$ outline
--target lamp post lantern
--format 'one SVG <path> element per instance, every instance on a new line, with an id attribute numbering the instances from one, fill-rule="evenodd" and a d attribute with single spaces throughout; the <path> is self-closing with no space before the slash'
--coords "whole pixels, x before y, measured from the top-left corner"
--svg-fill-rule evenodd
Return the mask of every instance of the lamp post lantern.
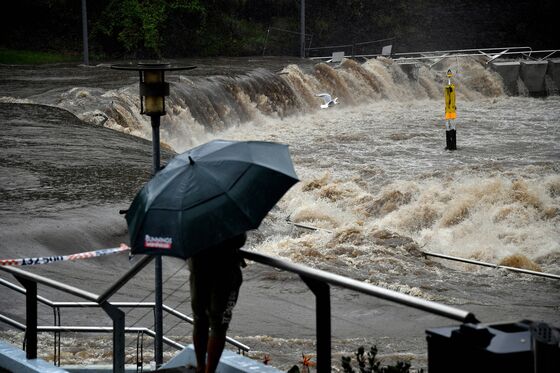
<path id="1" fill-rule="evenodd" d="M 140 94 L 140 113 L 150 116 L 152 129 L 152 158 L 153 164 L 152 170 L 154 176 L 160 169 L 160 136 L 159 132 L 160 124 L 160 117 L 166 114 L 165 107 L 165 97 L 170 95 L 169 83 L 165 82 L 165 71 L 189 70 L 193 69 L 197 66 L 172 66 L 167 62 L 140 62 L 135 65 L 130 64 L 116 65 L 111 65 L 111 69 L 121 70 L 138 71 L 140 80 L 139 90 Z M 155 333 L 154 348 L 155 362 L 157 367 L 161 366 L 163 362 L 163 318 L 162 305 L 163 301 L 162 294 L 162 256 L 156 256 L 155 261 L 155 300 L 154 315 Z"/>

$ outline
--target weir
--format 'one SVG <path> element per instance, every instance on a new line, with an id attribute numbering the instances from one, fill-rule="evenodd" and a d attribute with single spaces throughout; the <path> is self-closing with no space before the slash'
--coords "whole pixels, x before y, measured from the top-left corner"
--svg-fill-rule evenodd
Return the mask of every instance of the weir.
<path id="1" fill-rule="evenodd" d="M 359 54 L 349 54 L 347 58 L 366 60 L 379 57 L 392 57 L 409 74 L 412 65 L 420 66 L 427 65 L 431 69 L 441 70 L 444 61 L 455 58 L 474 57 L 481 57 L 486 65 L 490 65 L 502 76 L 510 94 L 518 94 L 516 85 L 518 77 L 522 79 L 531 95 L 540 96 L 547 94 L 544 83 L 545 74 L 553 78 L 555 67 L 558 63 L 558 55 L 560 50 L 533 50 L 529 47 L 505 47 L 499 48 L 463 49 L 439 51 L 428 51 L 399 53 Z M 328 56 L 314 57 L 315 60 L 327 60 Z M 555 81 L 558 88 L 558 76 Z M 515 69 L 522 66 L 521 70 Z"/>
<path id="2" fill-rule="evenodd" d="M 400 102 L 428 99 L 441 100 L 442 79 L 450 67 L 457 81 L 459 100 L 473 99 L 482 95 L 488 97 L 525 94 L 541 96 L 557 92 L 560 77 L 557 51 L 533 51 L 530 47 L 504 48 L 422 52 L 348 56 L 335 65 L 326 63 L 332 56 L 299 62 L 289 61 L 281 67 L 275 65 L 270 68 L 257 67 L 246 71 L 225 72 L 221 74 L 189 76 L 170 74 L 171 94 L 168 99 L 168 109 L 173 115 L 162 118 L 162 141 L 179 152 L 194 145 L 193 139 L 205 137 L 208 132 L 222 131 L 243 123 L 282 118 L 319 111 L 320 102 L 315 94 L 326 92 L 339 99 L 342 106 L 357 105 L 388 99 Z M 56 106 L 71 112 L 84 121 L 148 139 L 151 133 L 150 122 L 138 114 L 140 107 L 133 85 L 121 89 L 101 89 L 84 86 L 67 88 L 57 94 L 40 91 L 20 99 L 3 97 L 3 102 L 26 102 Z M 92 69 L 96 79 L 106 79 L 103 66 Z M 9 95 L 18 96 L 19 91 Z"/>
<path id="3" fill-rule="evenodd" d="M 445 60 L 468 57 L 481 59 L 502 77 L 507 92 L 512 95 L 519 95 L 518 82 L 523 82 L 530 96 L 539 97 L 546 96 L 559 87 L 559 58 L 553 58 L 560 54 L 560 50 L 540 50 L 534 51 L 529 47 L 510 47 L 506 48 L 495 48 L 416 52 L 398 53 L 391 54 L 395 60 L 410 77 L 413 69 L 426 64 L 431 69 L 440 70 L 444 69 Z M 364 58 L 372 58 L 382 56 L 382 54 L 357 56 Z M 546 83 L 546 77 L 553 81 L 554 87 L 548 87 Z"/>
<path id="4" fill-rule="evenodd" d="M 522 82 L 526 88 L 529 95 L 535 97 L 541 97 L 546 96 L 558 89 L 560 80 L 560 59 L 551 59 L 550 57 L 558 54 L 559 50 L 532 51 L 528 53 L 524 51 L 509 52 L 506 48 L 505 50 L 494 54 L 490 54 L 483 52 L 470 54 L 471 57 L 478 56 L 484 57 L 487 61 L 484 63 L 488 65 L 501 76 L 507 93 L 514 95 L 520 94 L 519 87 L 519 82 Z M 436 55 L 430 55 L 428 59 L 436 61 L 429 66 L 436 69 L 445 59 L 464 57 L 470 55 L 459 52 L 452 51 L 444 54 L 440 56 Z M 399 62 L 400 66 L 406 66 L 406 70 L 410 70 L 410 62 L 407 57 L 405 62 Z M 553 82 L 554 87 L 547 86 L 546 81 L 547 76 Z M 539 58 L 534 56 L 542 56 Z"/>
<path id="5" fill-rule="evenodd" d="M 380 100 L 441 99 L 441 78 L 449 68 L 454 72 L 459 87 L 458 94 L 472 96 L 471 91 L 489 96 L 500 95 L 504 93 L 515 95 L 527 93 L 532 96 L 545 96 L 558 88 L 558 60 L 552 59 L 558 51 L 534 51 L 528 47 L 511 47 L 474 50 L 465 50 L 407 53 L 349 56 L 334 64 L 328 63 L 332 56 L 315 58 L 315 65 L 289 65 L 275 72 L 264 69 L 257 69 L 241 75 L 185 78 L 173 83 L 170 105 L 175 111 L 174 117 L 183 122 L 195 122 L 195 126 L 185 130 L 184 124 L 172 123 L 171 127 L 180 133 L 185 131 L 185 139 L 198 135 L 190 131 L 196 130 L 197 125 L 211 131 L 220 131 L 238 124 L 258 120 L 264 117 L 275 118 L 284 118 L 301 113 L 315 112 L 320 106 L 316 94 L 326 92 L 339 99 L 343 105 L 353 105 Z M 116 114 L 131 110 L 118 98 L 108 113 L 109 120 L 108 125 L 129 128 L 136 125 L 122 122 L 126 115 Z M 495 87 L 484 87 L 487 92 L 471 85 L 478 79 L 473 73 L 487 80 L 496 80 Z M 177 143 L 164 132 L 164 140 L 175 148 L 183 149 L 183 145 Z M 174 118 L 163 118 L 168 122 Z M 502 85 L 503 89 L 499 90 L 498 85 Z M 551 82 L 557 87 L 550 87 Z M 464 72 L 469 71 L 470 77 Z"/>

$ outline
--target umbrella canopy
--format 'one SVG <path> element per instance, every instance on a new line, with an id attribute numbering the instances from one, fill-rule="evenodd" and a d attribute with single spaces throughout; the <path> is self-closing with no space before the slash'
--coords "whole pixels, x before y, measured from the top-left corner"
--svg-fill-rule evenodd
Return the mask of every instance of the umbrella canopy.
<path id="1" fill-rule="evenodd" d="M 215 140 L 192 149 L 175 157 L 144 186 L 135 197 L 126 215 L 131 244 L 131 253 L 136 254 L 163 255 L 187 258 L 206 248 L 251 229 L 256 229 L 270 210 L 292 185 L 299 181 L 293 167 L 287 145 L 269 142 L 253 141 L 246 142 Z"/>

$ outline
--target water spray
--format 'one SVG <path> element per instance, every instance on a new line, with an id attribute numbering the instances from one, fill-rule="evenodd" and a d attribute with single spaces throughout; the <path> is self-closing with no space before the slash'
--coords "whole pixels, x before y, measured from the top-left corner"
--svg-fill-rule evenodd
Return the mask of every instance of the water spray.
<path id="1" fill-rule="evenodd" d="M 515 267 L 507 266 L 474 260 L 426 251 L 420 251 L 425 258 L 429 256 L 447 260 L 456 261 L 469 264 L 494 268 L 495 269 L 504 269 L 510 271 L 532 275 L 560 280 L 560 275 L 549 273 L 534 271 Z M 322 228 L 310 225 L 293 222 L 288 215 L 286 219 L 287 223 L 299 228 L 316 231 L 323 231 L 329 233 L 333 233 L 332 231 Z M 420 249 L 424 247 L 424 244 Z"/>

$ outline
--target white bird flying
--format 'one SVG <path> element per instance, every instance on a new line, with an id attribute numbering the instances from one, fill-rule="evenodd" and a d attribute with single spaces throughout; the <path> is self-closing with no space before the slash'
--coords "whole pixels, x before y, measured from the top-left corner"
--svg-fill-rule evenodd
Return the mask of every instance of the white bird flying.
<path id="1" fill-rule="evenodd" d="M 321 94 L 316 94 L 316 97 L 321 97 L 325 103 L 321 105 L 322 110 L 323 109 L 325 109 L 335 105 L 338 104 L 338 97 L 332 99 L 331 95 L 327 93 L 319 93 Z"/>

